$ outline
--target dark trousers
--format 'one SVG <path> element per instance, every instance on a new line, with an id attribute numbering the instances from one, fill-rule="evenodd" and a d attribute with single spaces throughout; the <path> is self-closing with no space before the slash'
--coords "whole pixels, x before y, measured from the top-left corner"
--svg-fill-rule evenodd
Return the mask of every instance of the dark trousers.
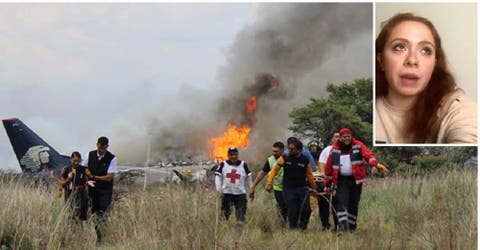
<path id="1" fill-rule="evenodd" d="M 222 200 L 222 204 L 221 209 L 223 214 L 226 220 L 227 219 L 228 220 L 231 213 L 231 208 L 232 204 L 234 205 L 235 209 L 235 213 L 237 221 L 245 221 L 246 210 L 247 208 L 247 203 L 246 194 L 241 194 L 237 195 L 233 194 L 223 194 Z"/>
<path id="2" fill-rule="evenodd" d="M 88 200 L 88 196 L 86 191 L 85 188 L 75 188 L 75 189 L 67 191 L 67 202 L 69 202 L 71 207 L 73 211 L 72 215 L 74 219 L 78 218 L 81 220 L 87 220 Z"/>
<path id="3" fill-rule="evenodd" d="M 287 205 L 284 200 L 283 196 L 283 192 L 281 191 L 274 190 L 274 195 L 277 202 L 277 206 L 279 210 L 278 210 L 282 218 L 282 223 L 286 225 L 288 212 L 287 208 Z"/>
<path id="4" fill-rule="evenodd" d="M 335 207 L 337 214 L 338 222 L 338 226 L 339 230 L 344 231 L 355 231 L 357 226 L 357 219 L 359 203 L 361 195 L 362 189 L 362 184 L 357 185 L 353 176 L 343 176 L 339 175 L 338 178 Z"/>
<path id="5" fill-rule="evenodd" d="M 337 220 L 335 210 L 333 205 L 334 201 L 334 197 L 333 196 L 330 202 L 331 193 L 326 195 L 323 195 L 318 197 L 319 216 L 321 220 L 323 228 L 324 229 L 330 229 L 331 225 L 329 220 L 330 214 L 331 212 L 334 223 L 336 229 L 338 223 Z M 323 192 L 324 188 L 323 182 L 317 182 L 317 190 L 321 192 Z"/>
<path id="6" fill-rule="evenodd" d="M 284 200 L 287 205 L 288 216 L 289 226 L 291 229 L 295 229 L 299 228 L 304 230 L 307 228 L 311 211 L 309 195 L 307 191 L 307 187 L 283 187 L 283 194 Z"/>
<path id="7" fill-rule="evenodd" d="M 94 222 L 95 224 L 95 228 L 97 235 L 97 242 L 101 242 L 102 236 L 104 230 L 106 217 L 108 213 L 112 199 L 113 192 L 109 189 L 89 188 L 89 194 L 91 202 L 92 214 L 96 214 L 96 218 Z"/>

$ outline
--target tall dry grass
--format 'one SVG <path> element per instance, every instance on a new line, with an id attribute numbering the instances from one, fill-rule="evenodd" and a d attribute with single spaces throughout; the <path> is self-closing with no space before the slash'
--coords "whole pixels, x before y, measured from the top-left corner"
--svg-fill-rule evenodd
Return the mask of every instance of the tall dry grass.
<path id="1" fill-rule="evenodd" d="M 283 229 L 276 211 L 274 196 L 258 189 L 255 201 L 248 204 L 246 224 L 237 224 L 233 215 L 228 222 L 219 218 L 220 197 L 210 186 L 186 187 L 179 185 L 153 186 L 144 191 L 140 189 L 117 189 L 112 212 L 107 225 L 108 230 L 102 244 L 97 247 L 104 249 L 475 249 L 477 245 L 477 175 L 475 170 L 448 172 L 420 178 L 409 178 L 393 177 L 386 179 L 371 180 L 364 188 L 360 208 L 357 233 L 338 236 L 330 232 L 322 232 L 317 210 L 311 220 L 308 229 L 305 233 Z M 83 230 L 79 230 L 68 217 L 69 211 L 57 196 L 56 190 L 46 191 L 35 188 L 25 181 L 0 176 L 0 249 L 84 249 L 96 247 L 94 228 L 90 220 L 84 224 Z"/>

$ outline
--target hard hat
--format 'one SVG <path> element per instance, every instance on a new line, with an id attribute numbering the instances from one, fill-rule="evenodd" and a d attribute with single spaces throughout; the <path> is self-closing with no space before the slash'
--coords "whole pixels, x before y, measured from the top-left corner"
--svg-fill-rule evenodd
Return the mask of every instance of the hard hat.
<path id="1" fill-rule="evenodd" d="M 319 146 L 319 143 L 318 142 L 314 140 L 315 141 L 312 141 L 308 143 L 308 147 L 315 146 Z"/>

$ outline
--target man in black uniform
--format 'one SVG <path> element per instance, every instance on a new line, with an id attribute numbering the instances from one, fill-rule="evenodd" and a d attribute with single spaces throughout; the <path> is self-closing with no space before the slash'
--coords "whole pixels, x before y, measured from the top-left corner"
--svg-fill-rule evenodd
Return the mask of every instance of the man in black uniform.
<path id="1" fill-rule="evenodd" d="M 265 189 L 269 192 L 272 190 L 272 184 L 275 177 L 280 169 L 283 168 L 284 173 L 283 178 L 283 194 L 284 200 L 287 205 L 288 217 L 289 225 L 291 229 L 300 229 L 304 230 L 307 228 L 311 210 L 309 200 L 309 192 L 316 194 L 316 186 L 311 169 L 310 162 L 306 156 L 302 155 L 303 144 L 298 140 L 294 140 L 288 144 L 289 151 L 289 155 L 280 157 L 275 165 L 270 171 Z M 307 180 L 308 178 L 308 183 L 313 190 L 309 191 L 307 185 Z"/>
<path id="2" fill-rule="evenodd" d="M 114 175 L 117 171 L 117 158 L 111 153 L 107 149 L 109 145 L 109 140 L 105 137 L 99 137 L 97 143 L 97 149 L 88 153 L 82 165 L 87 166 L 86 176 L 95 182 L 95 186 L 89 188 L 89 195 L 91 200 L 92 214 L 97 214 L 97 219 L 95 222 L 95 227 L 97 235 L 97 242 L 101 242 L 102 236 L 102 228 L 112 200 L 113 186 L 113 181 Z"/>

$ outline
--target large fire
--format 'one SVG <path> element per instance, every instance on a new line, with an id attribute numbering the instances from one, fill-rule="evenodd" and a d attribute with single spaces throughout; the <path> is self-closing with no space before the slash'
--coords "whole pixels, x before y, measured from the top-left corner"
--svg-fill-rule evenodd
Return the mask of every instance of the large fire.
<path id="1" fill-rule="evenodd" d="M 249 143 L 248 137 L 251 130 L 251 125 L 245 124 L 241 127 L 229 123 L 227 131 L 221 136 L 210 139 L 210 144 L 213 145 L 213 151 L 211 157 L 216 158 L 220 162 L 227 159 L 229 147 L 236 147 L 238 148 L 243 147 L 247 147 Z M 247 108 L 247 114 L 252 117 L 256 107 L 256 96 L 251 96 L 248 100 L 246 104 Z M 254 116 L 252 121 L 255 121 Z"/>
<path id="2" fill-rule="evenodd" d="M 210 143 L 213 145 L 214 149 L 211 156 L 217 158 L 219 162 L 223 161 L 223 160 L 227 159 L 227 153 L 229 147 L 247 147 L 249 142 L 248 137 L 251 130 L 251 127 L 247 125 L 243 125 L 242 127 L 238 127 L 232 124 L 228 124 L 228 128 L 222 136 L 217 137 L 210 139 Z"/>
<path id="3" fill-rule="evenodd" d="M 268 73 L 264 73 L 257 76 L 258 80 L 256 82 L 257 89 L 263 89 L 263 91 L 257 92 L 251 96 L 246 101 L 246 114 L 248 118 L 242 126 L 237 126 L 229 122 L 227 131 L 224 132 L 223 135 L 210 139 L 210 143 L 213 147 L 213 151 L 211 153 L 211 157 L 216 159 L 220 162 L 227 159 L 229 147 L 235 147 L 240 148 L 247 147 L 249 143 L 249 134 L 251 130 L 251 127 L 256 121 L 254 114 L 257 107 L 257 97 L 260 97 L 271 89 L 279 87 L 280 81 L 274 76 Z"/>

